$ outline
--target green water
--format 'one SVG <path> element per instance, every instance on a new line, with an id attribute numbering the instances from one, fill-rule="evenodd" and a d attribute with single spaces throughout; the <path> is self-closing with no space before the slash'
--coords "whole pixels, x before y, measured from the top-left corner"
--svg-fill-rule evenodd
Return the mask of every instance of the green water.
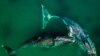
<path id="1" fill-rule="evenodd" d="M 86 29 L 94 43 L 95 43 L 97 50 L 97 52 L 98 56 L 100 56 L 99 52 L 100 48 L 100 43 L 99 39 L 100 35 L 99 30 L 100 32 L 100 23 L 99 25 L 100 17 L 100 1 L 98 0 L 64 0 L 64 2 L 58 2 L 55 0 L 42 0 L 44 1 L 36 0 L 0 0 L 0 45 L 4 44 L 12 48 L 17 50 L 17 51 L 16 55 L 19 56 L 67 56 L 65 55 L 72 56 L 81 56 L 81 50 L 77 44 L 72 44 L 67 46 L 63 46 L 55 48 L 51 48 L 47 50 L 46 50 L 42 48 L 37 48 L 33 47 L 27 48 L 21 48 L 17 49 L 18 47 L 28 39 L 33 37 L 41 32 L 42 24 L 41 6 L 40 4 L 43 3 L 47 7 L 51 14 L 64 15 L 67 17 L 72 19 L 77 22 L 85 29 Z M 5 50 L 4 48 L 0 47 L 0 56 L 8 56 L 8 54 Z M 51 23 L 50 25 L 52 25 Z M 56 26 L 55 24 L 54 26 Z"/>
<path id="2" fill-rule="evenodd" d="M 43 48 L 37 47 L 32 48 L 34 47 L 24 48 L 19 49 L 17 55 L 20 56 L 67 56 L 65 55 L 70 56 L 82 56 L 83 51 L 82 53 L 82 51 L 77 44 L 70 44 L 62 46 L 46 49 Z M 27 54 L 27 52 L 28 52 L 28 53 Z"/>

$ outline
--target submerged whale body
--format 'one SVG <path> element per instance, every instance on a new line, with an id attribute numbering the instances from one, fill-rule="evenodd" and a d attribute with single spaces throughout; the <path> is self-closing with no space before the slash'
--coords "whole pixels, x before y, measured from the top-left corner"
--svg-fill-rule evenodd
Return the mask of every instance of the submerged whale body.
<path id="1" fill-rule="evenodd" d="M 67 36 L 63 35 L 58 36 L 60 35 L 59 34 L 55 36 L 54 37 L 51 33 L 49 34 L 46 33 L 37 37 L 38 38 L 33 38 L 30 40 L 24 43 L 21 47 L 27 47 L 31 46 L 36 47 L 38 46 L 43 47 L 55 47 L 59 46 L 63 44 L 70 43 L 76 43 L 81 47 L 79 48 L 83 48 L 81 49 L 85 51 L 91 56 L 96 56 L 96 51 L 95 46 L 91 39 L 89 38 L 88 34 L 84 32 L 84 31 L 80 26 L 79 24 L 74 21 L 70 19 L 65 16 L 63 16 L 51 15 L 48 11 L 44 5 L 41 5 L 42 9 L 42 16 L 43 14 L 42 22 L 43 22 L 42 26 L 42 30 L 46 30 L 45 29 L 48 24 L 49 20 L 53 19 L 57 19 L 63 22 L 64 25 L 65 23 L 66 27 L 67 29 L 68 27 L 69 33 L 68 31 Z M 12 49 L 5 46 L 4 48 L 9 52 L 7 53 L 12 53 L 12 52 L 16 50 L 12 50 Z M 10 56 L 14 56 L 11 54 L 10 54 Z M 15 54 L 14 52 L 13 54 Z"/>

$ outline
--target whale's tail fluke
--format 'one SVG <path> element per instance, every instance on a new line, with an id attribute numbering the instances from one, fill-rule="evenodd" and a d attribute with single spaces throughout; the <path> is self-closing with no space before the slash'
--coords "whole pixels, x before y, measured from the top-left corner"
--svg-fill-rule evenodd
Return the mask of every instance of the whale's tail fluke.
<path id="1" fill-rule="evenodd" d="M 8 46 L 4 45 L 2 45 L 3 49 L 4 47 L 7 52 L 8 52 L 9 56 L 17 56 L 15 54 L 15 50 L 14 50 Z"/>

